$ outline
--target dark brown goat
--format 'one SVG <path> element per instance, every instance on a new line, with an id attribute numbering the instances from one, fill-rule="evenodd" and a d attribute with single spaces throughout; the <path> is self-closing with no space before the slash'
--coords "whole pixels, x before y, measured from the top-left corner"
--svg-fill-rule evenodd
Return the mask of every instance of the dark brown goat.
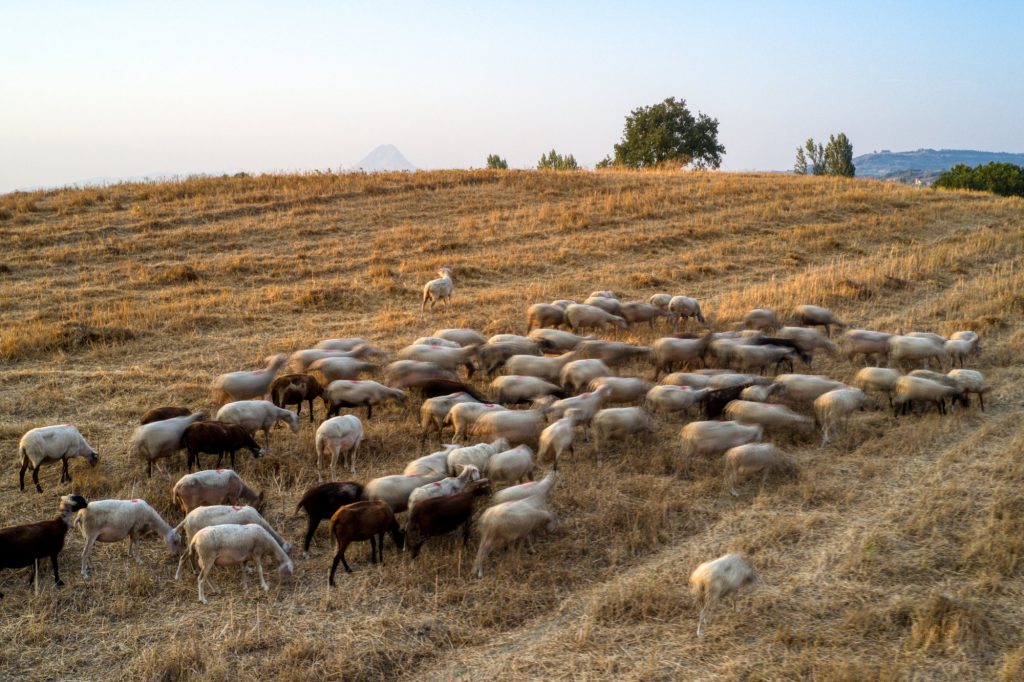
<path id="1" fill-rule="evenodd" d="M 478 354 L 481 369 L 486 372 L 488 377 L 493 377 L 497 371 L 501 369 L 510 358 L 515 355 L 526 355 L 541 356 L 542 352 L 537 344 L 514 341 L 505 341 L 503 342 L 490 343 L 480 346 Z"/>
<path id="2" fill-rule="evenodd" d="M 174 406 L 163 406 L 148 410 L 141 418 L 140 424 L 143 425 L 176 417 L 185 416 L 192 414 L 191 410 L 187 408 Z"/>
<path id="3" fill-rule="evenodd" d="M 193 471 L 193 465 L 201 469 L 199 454 L 218 454 L 215 468 L 220 468 L 225 453 L 230 455 L 231 468 L 235 468 L 235 454 L 238 449 L 248 449 L 254 458 L 261 457 L 261 448 L 252 436 L 243 428 L 237 424 L 213 420 L 191 423 L 183 433 L 182 442 L 188 451 L 187 460 L 188 471 Z"/>
<path id="4" fill-rule="evenodd" d="M 481 402 L 487 402 L 488 399 L 471 386 L 460 382 L 441 379 L 431 379 L 423 384 L 420 388 L 420 392 L 424 400 L 460 392 L 464 392 Z"/>
<path id="5" fill-rule="evenodd" d="M 430 498 L 417 502 L 410 513 L 407 528 L 407 542 L 411 549 L 411 556 L 415 559 L 427 538 L 454 532 L 461 526 L 463 530 L 463 546 L 468 543 L 471 521 L 477 497 L 490 494 L 491 488 L 488 479 L 480 479 L 469 484 L 462 492 L 446 496 Z"/>
<path id="6" fill-rule="evenodd" d="M 795 340 L 776 337 L 761 336 L 753 338 L 753 345 L 772 345 L 789 348 L 793 350 L 804 364 L 810 367 L 814 355 Z M 777 364 L 777 371 L 780 362 L 781 363 L 787 359 L 783 357 Z M 792 371 L 792 361 L 789 359 L 790 371 Z"/>
<path id="7" fill-rule="evenodd" d="M 308 516 L 308 523 L 303 548 L 304 558 L 308 558 L 310 544 L 315 532 L 322 520 L 331 518 L 340 507 L 358 502 L 362 496 L 363 488 L 362 484 L 353 481 L 329 482 L 314 486 L 306 491 L 296 507 L 296 512 L 304 510 Z"/>
<path id="8" fill-rule="evenodd" d="M 755 385 L 752 381 L 736 386 L 732 386 L 720 389 L 713 390 L 706 395 L 702 403 L 704 411 L 705 419 L 710 420 L 717 419 L 722 416 L 724 409 L 729 402 L 739 399 L 742 392 L 745 388 Z"/>
<path id="9" fill-rule="evenodd" d="M 318 398 L 323 399 L 323 387 L 315 377 L 307 374 L 285 374 L 274 379 L 270 387 L 271 398 L 274 405 L 282 408 L 292 405 L 297 405 L 297 414 L 301 416 L 301 409 L 303 401 L 308 402 L 311 424 L 314 420 L 313 401 Z"/>
<path id="10" fill-rule="evenodd" d="M 337 510 L 332 517 L 332 532 L 337 544 L 337 550 L 333 560 L 329 575 L 329 585 L 335 586 L 334 577 L 339 560 L 347 572 L 352 572 L 344 556 L 347 547 L 353 542 L 370 540 L 372 560 L 376 564 L 378 554 L 383 566 L 383 548 L 385 532 L 390 532 L 397 548 L 402 546 L 402 533 L 391 508 L 386 502 L 379 500 L 357 502 L 344 506 Z"/>
<path id="11" fill-rule="evenodd" d="M 67 531 L 70 529 L 77 511 L 86 507 L 88 503 L 84 497 L 75 494 L 62 497 L 58 509 L 60 514 L 57 518 L 46 521 L 26 524 L 0 529 L 0 568 L 20 568 L 34 565 L 38 560 L 48 556 L 51 561 L 55 585 L 59 587 L 63 585 L 58 573 L 58 556 L 63 548 Z M 29 580 L 29 586 L 37 579 L 37 570 L 33 570 Z"/>

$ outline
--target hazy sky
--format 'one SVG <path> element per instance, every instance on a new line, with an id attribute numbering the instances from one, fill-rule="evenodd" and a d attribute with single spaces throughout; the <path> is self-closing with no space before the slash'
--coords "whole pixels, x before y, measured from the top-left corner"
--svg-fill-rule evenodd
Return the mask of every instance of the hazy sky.
<path id="1" fill-rule="evenodd" d="M 1024 152 L 1024 2 L 790 2 L 431 2 L 401 3 L 369 2 L 61 2 L 0 0 L 0 190 L 67 183 L 99 176 L 337 168 L 351 166 L 378 144 L 393 143 L 419 168 L 482 166 L 488 153 L 501 153 L 513 167 L 530 167 L 551 146 L 589 166 L 611 151 L 630 109 L 674 96 L 719 119 L 725 169 L 785 169 L 802 140 L 845 130 L 857 154 L 879 149 L 958 148 Z"/>

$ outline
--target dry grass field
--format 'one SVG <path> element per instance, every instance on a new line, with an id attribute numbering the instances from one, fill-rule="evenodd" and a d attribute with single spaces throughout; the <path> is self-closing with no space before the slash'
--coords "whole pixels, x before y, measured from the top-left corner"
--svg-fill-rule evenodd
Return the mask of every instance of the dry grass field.
<path id="1" fill-rule="evenodd" d="M 723 487 L 719 461 L 680 470 L 679 423 L 661 423 L 654 439 L 617 448 L 598 466 L 591 446 L 566 467 L 553 499 L 561 529 L 537 542 L 537 553 L 497 553 L 482 580 L 468 575 L 475 551 L 449 538 L 429 542 L 416 562 L 387 545 L 384 568 L 372 566 L 364 544 L 348 551 L 354 570 L 330 590 L 326 578 L 333 549 L 322 525 L 308 561 L 297 558 L 294 580 L 243 592 L 236 569 L 222 569 L 208 607 L 197 604 L 195 580 L 173 581 L 175 561 L 156 538 L 144 542 L 144 567 L 124 559 L 125 545 L 98 545 L 90 581 L 78 576 L 82 536 L 71 533 L 60 563 L 67 587 L 32 595 L 25 570 L 0 572 L 0 679 L 559 679 L 886 680 L 890 679 L 1024 679 L 1024 292 L 1024 201 L 863 181 L 772 175 L 681 173 L 466 171 L 405 174 L 240 177 L 0 196 L 0 454 L 0 526 L 53 517 L 59 494 L 146 498 L 174 525 L 182 519 L 168 492 L 182 472 L 183 454 L 146 480 L 143 463 L 127 459 L 126 445 L 142 411 L 164 403 L 210 408 L 210 381 L 221 372 L 261 367 L 267 355 L 308 347 L 323 337 L 362 336 L 391 351 L 440 327 L 471 326 L 488 333 L 525 332 L 525 308 L 530 304 L 612 288 L 626 301 L 662 291 L 699 297 L 715 329 L 730 328 L 751 307 L 788 311 L 798 302 L 826 305 L 857 326 L 886 330 L 979 331 L 985 351 L 971 362 L 991 381 L 988 410 L 894 418 L 888 411 L 857 414 L 844 438 L 821 450 L 815 436 L 773 438 L 801 465 L 798 479 L 746 483 L 734 499 Z M 243 476 L 268 495 L 267 519 L 295 543 L 306 523 L 293 509 L 304 488 L 316 482 L 312 426 L 305 420 L 298 436 L 279 428 L 270 457 L 237 465 Z M 74 485 L 58 484 L 58 468 L 43 469 L 43 493 L 17 491 L 17 439 L 32 426 L 73 421 L 102 455 L 97 468 L 73 461 Z M 729 551 L 743 551 L 760 572 L 761 583 L 738 600 L 713 612 L 704 639 L 694 637 L 698 609 L 686 581 L 696 564 Z M 412 406 L 386 408 L 368 424 L 357 479 L 397 472 L 421 451 Z M 454 271 L 456 290 L 451 311 L 419 312 L 419 288 L 445 263 Z M 857 369 L 844 359 L 821 356 L 814 370 L 848 381 Z M 648 343 L 665 332 L 641 327 L 607 337 Z M 109 331 L 94 339 L 67 323 Z M 636 364 L 625 371 L 650 375 L 651 367 Z"/>

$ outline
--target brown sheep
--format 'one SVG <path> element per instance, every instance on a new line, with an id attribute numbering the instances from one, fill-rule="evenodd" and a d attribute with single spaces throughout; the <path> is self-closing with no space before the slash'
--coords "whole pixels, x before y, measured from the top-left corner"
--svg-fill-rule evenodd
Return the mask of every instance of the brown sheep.
<path id="1" fill-rule="evenodd" d="M 251 452 L 254 459 L 261 457 L 261 448 L 251 435 L 242 427 L 234 423 L 211 420 L 195 422 L 187 427 L 182 437 L 182 442 L 188 451 L 187 464 L 188 471 L 193 471 L 193 465 L 200 468 L 199 454 L 217 454 L 218 458 L 214 468 L 220 468 L 225 453 L 230 455 L 231 468 L 235 468 L 235 455 L 237 450 L 245 448 Z"/>
<path id="2" fill-rule="evenodd" d="M 176 406 L 163 406 L 148 410 L 142 417 L 139 425 L 143 425 L 176 417 L 187 416 L 193 412 L 190 409 Z"/>
<path id="3" fill-rule="evenodd" d="M 307 529 L 304 541 L 303 552 L 304 558 L 308 558 L 310 544 L 315 532 L 322 520 L 331 518 L 340 507 L 358 502 L 362 496 L 363 485 L 354 481 L 320 483 L 307 490 L 297 505 L 296 513 L 301 510 L 305 511 L 308 517 Z"/>
<path id="4" fill-rule="evenodd" d="M 335 583 L 334 578 L 338 563 L 341 562 L 348 573 L 352 572 L 344 556 L 347 548 L 352 542 L 368 540 L 371 544 L 372 562 L 376 564 L 378 553 L 383 566 L 383 548 L 385 532 L 389 532 L 397 548 L 403 545 L 402 533 L 390 506 L 382 500 L 359 501 L 345 506 L 337 510 L 332 517 L 332 534 L 336 539 L 337 550 L 333 560 L 329 575 L 329 585 L 333 587 Z"/>
<path id="5" fill-rule="evenodd" d="M 425 541 L 430 537 L 442 535 L 456 531 L 461 525 L 464 546 L 468 543 L 472 516 L 477 498 L 491 493 L 488 479 L 481 479 L 470 483 L 462 492 L 451 495 L 424 499 L 417 502 L 410 513 L 407 527 L 406 542 L 411 546 L 411 557 L 415 559 Z"/>
<path id="6" fill-rule="evenodd" d="M 317 398 L 323 399 L 323 387 L 315 377 L 307 374 L 285 374 L 274 379 L 270 387 L 271 400 L 275 406 L 283 408 L 292 405 L 298 406 L 296 414 L 300 415 L 303 401 L 308 402 L 310 422 L 314 421 L 313 401 Z"/>

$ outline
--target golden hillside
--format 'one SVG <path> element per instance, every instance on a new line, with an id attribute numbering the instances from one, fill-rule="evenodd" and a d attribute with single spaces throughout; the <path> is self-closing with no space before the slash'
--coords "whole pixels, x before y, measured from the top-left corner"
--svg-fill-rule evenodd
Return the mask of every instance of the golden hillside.
<path id="1" fill-rule="evenodd" d="M 987 410 L 895 418 L 887 411 L 859 414 L 840 441 L 821 450 L 815 436 L 773 438 L 802 468 L 798 479 L 745 484 L 737 500 L 723 488 L 719 461 L 701 461 L 689 473 L 680 469 L 679 423 L 663 423 L 654 439 L 620 448 L 598 466 L 591 446 L 567 466 L 553 498 L 561 529 L 536 543 L 538 552 L 503 551 L 482 580 L 468 576 L 476 542 L 465 551 L 454 539 L 432 540 L 414 563 L 387 544 L 384 568 L 371 566 L 365 544 L 347 552 L 355 571 L 330 590 L 325 581 L 333 550 L 322 525 L 308 562 L 298 558 L 293 582 L 242 591 L 237 569 L 217 569 L 209 606 L 197 604 L 195 580 L 172 581 L 176 561 L 158 540 L 145 540 L 143 568 L 125 559 L 123 545 L 98 545 L 89 582 L 78 576 L 82 537 L 70 533 L 61 566 L 66 588 L 56 591 L 47 575 L 38 598 L 25 585 L 26 571 L 0 571 L 0 677 L 108 679 L 113 671 L 129 679 L 509 679 L 540 678 L 711 679 L 1020 679 L 1024 672 L 1024 521 L 1023 326 L 1024 202 L 863 181 L 772 175 L 681 173 L 465 171 L 404 174 L 240 177 L 0 196 L 0 305 L 4 323 L 0 333 L 0 526 L 52 517 L 59 494 L 147 498 L 173 525 L 182 518 L 169 499 L 184 458 L 146 480 L 142 463 L 128 460 L 125 445 L 144 410 L 165 403 L 210 408 L 210 381 L 220 372 L 258 368 L 271 353 L 307 348 L 323 337 L 362 336 L 392 351 L 443 326 L 523 333 L 527 305 L 611 288 L 627 301 L 663 291 L 697 296 L 715 329 L 730 328 L 750 308 L 824 304 L 857 326 L 885 330 L 978 331 L 985 351 L 971 363 L 993 384 Z M 297 543 L 306 520 L 292 512 L 303 490 L 316 481 L 312 426 L 304 420 L 299 436 L 276 430 L 271 456 L 237 465 L 243 476 L 268 495 L 267 520 Z M 30 427 L 73 421 L 102 455 L 97 468 L 73 461 L 74 485 L 58 484 L 58 467 L 42 470 L 43 494 L 17 491 L 17 440 Z M 705 638 L 694 637 L 698 609 L 686 581 L 696 564 L 729 551 L 744 551 L 761 574 L 760 586 L 713 612 Z M 356 479 L 396 472 L 420 453 L 414 400 L 406 410 L 388 407 L 369 421 Z M 441 264 L 452 266 L 457 287 L 451 311 L 419 312 L 419 290 Z M 813 370 L 848 381 L 858 367 L 823 355 Z M 607 337 L 648 343 L 666 332 L 639 327 Z M 652 368 L 636 364 L 626 370 L 649 377 Z M 109 337 L 89 340 L 87 330 L 105 329 Z"/>

